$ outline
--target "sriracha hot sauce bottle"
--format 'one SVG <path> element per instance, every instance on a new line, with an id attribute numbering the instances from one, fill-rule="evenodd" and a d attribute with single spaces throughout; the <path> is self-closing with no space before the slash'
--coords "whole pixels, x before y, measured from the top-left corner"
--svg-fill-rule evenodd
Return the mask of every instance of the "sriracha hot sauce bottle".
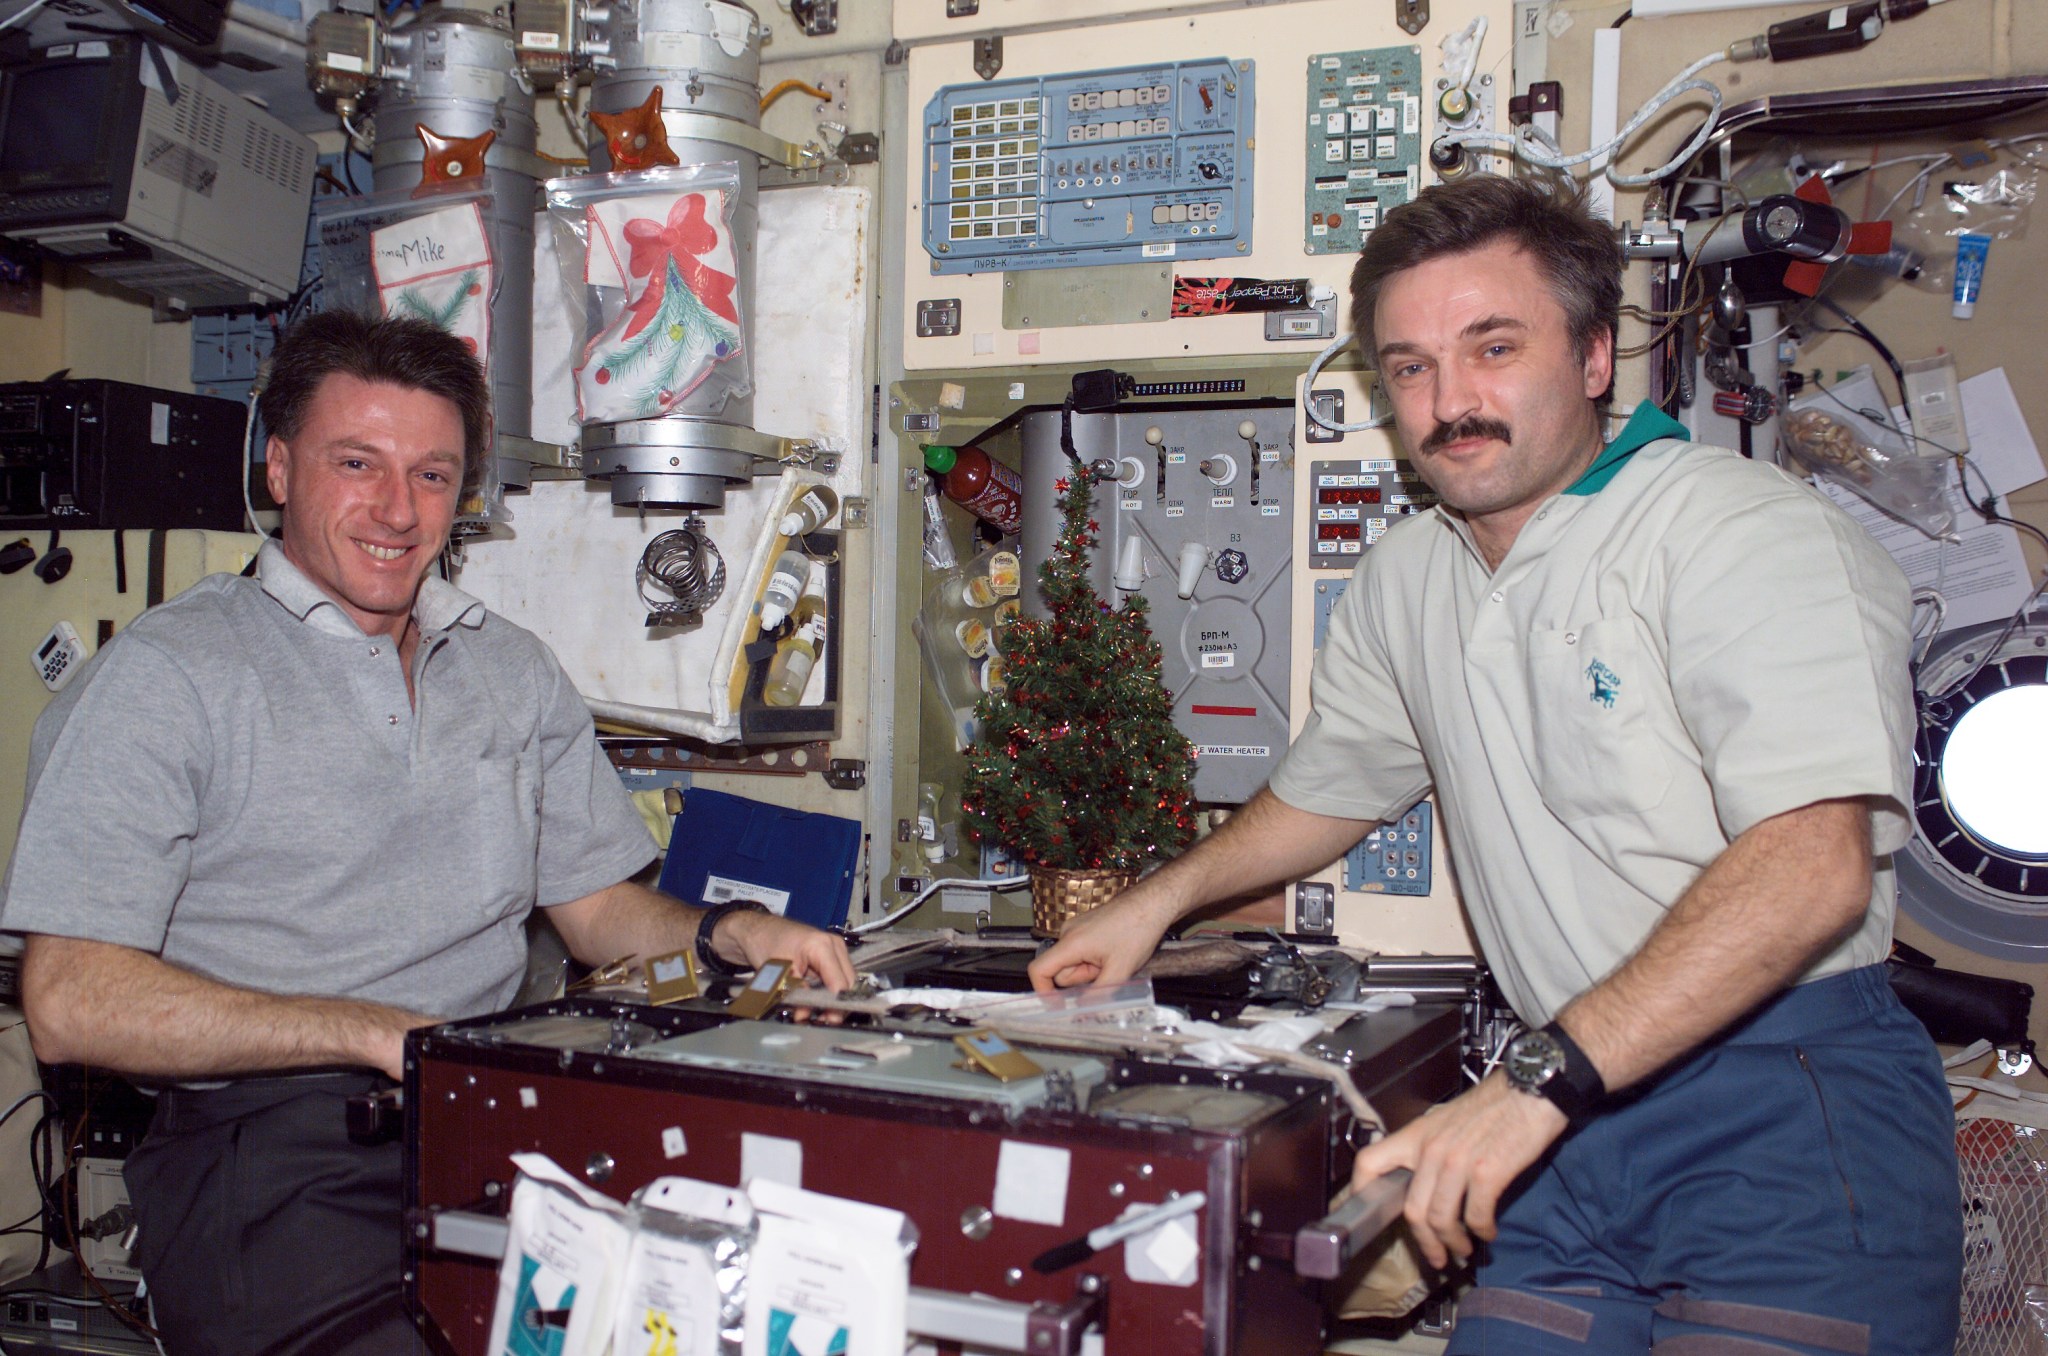
<path id="1" fill-rule="evenodd" d="M 1019 474 L 972 445 L 958 448 L 935 444 L 925 447 L 925 465 L 941 477 L 941 486 L 947 497 L 1005 534 L 1015 534 L 1021 527 L 1023 503 L 1023 483 Z"/>

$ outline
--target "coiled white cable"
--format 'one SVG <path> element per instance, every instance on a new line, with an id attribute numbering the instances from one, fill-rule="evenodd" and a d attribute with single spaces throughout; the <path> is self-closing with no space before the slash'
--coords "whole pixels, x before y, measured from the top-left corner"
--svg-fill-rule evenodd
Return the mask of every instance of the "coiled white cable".
<path id="1" fill-rule="evenodd" d="M 1532 124 L 1524 125 L 1518 136 L 1476 131 L 1447 133 L 1442 139 L 1445 143 L 1508 154 L 1543 168 L 1569 170 L 1604 156 L 1611 158 L 1605 176 L 1618 187 L 1639 187 L 1658 182 L 1687 164 L 1705 145 L 1714 132 L 1725 100 L 1720 89 L 1711 82 L 1693 78 L 1702 71 L 1730 57 L 1724 49 L 1702 57 L 1685 67 L 1631 116 L 1614 137 L 1601 145 L 1573 155 L 1562 155 Z M 1617 173 L 1612 159 L 1642 128 L 1679 97 L 1699 91 L 1709 96 L 1710 108 L 1702 125 L 1675 156 L 1654 170 L 1634 175 Z"/>
<path id="2" fill-rule="evenodd" d="M 1310 397 L 1322 368 L 1348 344 L 1353 342 L 1353 336 L 1339 333 L 1312 361 L 1303 379 L 1302 394 L 1305 416 L 1312 424 L 1337 432 L 1358 432 L 1382 427 L 1393 421 L 1390 414 L 1355 422 L 1332 421 L 1318 413 Z"/>

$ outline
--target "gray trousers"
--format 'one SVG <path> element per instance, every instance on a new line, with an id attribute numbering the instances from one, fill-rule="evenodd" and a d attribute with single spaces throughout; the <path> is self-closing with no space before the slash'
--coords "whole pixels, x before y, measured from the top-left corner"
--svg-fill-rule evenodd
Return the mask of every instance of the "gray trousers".
<path id="1" fill-rule="evenodd" d="M 133 1256 L 145 1279 L 168 1356 L 407 1356 L 425 1349 L 402 1301 L 402 1189 L 400 1144 L 359 1145 L 347 1138 L 345 1099 L 389 1084 L 372 1074 L 338 1074 L 312 1077 L 249 1079 L 215 1090 L 170 1089 L 161 1095 L 149 1132 L 123 1168 L 140 1231 Z"/>

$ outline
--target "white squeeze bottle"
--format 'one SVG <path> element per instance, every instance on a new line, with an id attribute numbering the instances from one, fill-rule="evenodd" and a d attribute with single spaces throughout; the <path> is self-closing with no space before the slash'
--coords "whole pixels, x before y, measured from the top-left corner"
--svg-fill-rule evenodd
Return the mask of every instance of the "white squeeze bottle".
<path id="1" fill-rule="evenodd" d="M 775 562 L 761 597 L 760 608 L 760 629 L 769 630 L 779 626 L 795 605 L 803 591 L 810 572 L 808 559 L 799 551 L 784 551 Z"/>

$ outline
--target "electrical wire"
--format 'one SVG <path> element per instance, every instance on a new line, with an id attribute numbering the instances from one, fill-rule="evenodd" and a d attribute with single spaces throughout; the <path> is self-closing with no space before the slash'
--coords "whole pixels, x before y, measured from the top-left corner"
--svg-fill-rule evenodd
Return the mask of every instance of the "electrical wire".
<path id="1" fill-rule="evenodd" d="M 1688 164 L 1701 151 L 1712 136 L 1725 101 L 1720 88 L 1709 81 L 1694 79 L 1701 71 L 1730 58 L 1726 50 L 1718 50 L 1694 60 L 1644 103 L 1607 142 L 1576 154 L 1564 155 L 1546 141 L 1532 122 L 1513 135 L 1477 131 L 1448 133 L 1440 139 L 1445 143 L 1507 154 L 1543 168 L 1568 171 L 1607 156 L 1606 177 L 1617 187 L 1640 187 L 1663 181 Z M 1622 148 L 1669 105 L 1687 93 L 1706 93 L 1710 107 L 1700 126 L 1677 154 L 1655 169 L 1639 174 L 1617 174 L 1615 158 Z"/>
<path id="2" fill-rule="evenodd" d="M 1906 396 L 1903 366 L 1890 349 L 1877 335 L 1845 308 L 1822 294 L 1813 298 L 1815 303 L 1824 307 L 1841 319 L 1850 328 L 1847 332 L 1823 328 L 1824 333 L 1849 333 L 1863 341 L 1879 355 L 1893 375 L 1898 389 L 1900 408 L 1909 408 Z"/>
<path id="3" fill-rule="evenodd" d="M 1968 454 L 1950 452 L 1956 461 L 1960 486 L 1965 503 L 1989 523 L 2003 523 L 2031 534 L 2048 550 L 2048 533 L 2030 523 L 2000 514 L 1994 509 L 1998 497 L 1981 468 Z M 1975 472 L 1984 486 L 1985 499 L 1978 501 L 1970 500 L 1965 469 Z"/>
<path id="4" fill-rule="evenodd" d="M 349 148 L 367 156 L 371 154 L 374 146 L 374 129 L 367 134 L 358 128 L 351 113 L 343 113 L 340 119 L 349 142 L 349 147 L 344 148 L 344 168 L 348 167 L 346 158 Z M 352 174 L 349 179 L 353 184 Z"/>
<path id="5" fill-rule="evenodd" d="M 29 1102 L 39 1098 L 47 1103 L 53 1109 L 59 1108 L 56 1099 L 44 1089 L 37 1088 L 25 1093 L 4 1110 L 0 1112 L 0 1124 L 2 1124 Z"/>
<path id="6" fill-rule="evenodd" d="M 1620 308 L 1623 313 L 1642 319 L 1656 318 L 1666 320 L 1664 326 L 1642 343 L 1616 349 L 1616 360 L 1633 358 L 1649 353 L 1677 330 L 1685 320 L 1706 310 L 1713 300 L 1705 285 L 1703 273 L 1691 264 L 1688 256 L 1679 279 L 1679 308 L 1673 311 L 1660 312 L 1630 304 Z M 1740 214 L 1725 213 L 1716 217 L 1689 255 L 1697 255 L 1728 222 Z M 1691 301 L 1686 299 L 1697 287 L 1697 295 Z"/>
<path id="7" fill-rule="evenodd" d="M 1917 674 L 1933 641 L 1943 628 L 1947 612 L 1947 600 L 1937 588 L 1924 587 L 1913 590 L 1912 603 L 1916 616 L 1923 607 L 1930 613 L 1924 636 L 1915 625 L 1915 644 L 1909 667 L 1913 674 Z"/>
<path id="8" fill-rule="evenodd" d="M 759 102 L 760 111 L 765 112 L 772 104 L 791 91 L 801 91 L 807 93 L 822 103 L 831 103 L 834 96 L 820 87 L 798 79 L 786 79 L 774 86 Z"/>
<path id="9" fill-rule="evenodd" d="M 79 1274 L 111 1314 L 124 1325 L 160 1344 L 161 1333 L 151 1324 L 117 1302 L 113 1294 L 80 1256 L 79 1238 L 75 1222 L 77 1207 L 76 1164 L 65 1175 L 69 1200 L 63 1216 L 73 1255 L 79 1258 Z M 73 1145 L 82 1147 L 86 1143 L 85 1134 L 90 1114 L 90 1086 L 88 1082 L 84 1104 L 76 1129 L 66 1147 L 67 1161 L 72 1157 L 71 1150 Z"/>
<path id="10" fill-rule="evenodd" d="M 25 24 L 48 4 L 50 0 L 31 0 L 30 4 L 5 20 L 0 22 L 0 32 Z"/>
<path id="11" fill-rule="evenodd" d="M 1731 343 L 1731 347 L 1739 349 L 1753 349 L 1776 341 L 1791 333 L 1800 324 L 1792 320 L 1770 335 L 1763 338 Z"/>
<path id="12" fill-rule="evenodd" d="M 939 879 L 914 895 L 910 901 L 881 918 L 843 929 L 847 936 L 856 936 L 874 932 L 890 926 L 916 909 L 932 896 L 945 889 L 975 889 L 989 891 L 997 891 L 1022 887 L 1029 882 L 1021 878 L 998 879 Z"/>
<path id="13" fill-rule="evenodd" d="M 1339 334 L 1313 359 L 1303 379 L 1302 398 L 1305 416 L 1311 423 L 1329 430 L 1342 433 L 1365 431 L 1382 427 L 1392 422 L 1392 413 L 1356 422 L 1333 421 L 1322 416 L 1315 408 L 1311 398 L 1315 383 L 1324 366 L 1348 344 L 1353 343 L 1353 335 Z"/>
<path id="14" fill-rule="evenodd" d="M 2048 590 L 2048 570 L 2044 570 L 2040 581 L 2029 592 L 1992 640 L 1981 648 L 1979 658 L 1968 674 L 1959 680 L 1946 685 L 1941 693 L 1929 693 L 1929 697 L 1938 697 L 1967 688 L 1989 664 L 1992 657 L 2034 609 Z M 1970 502 L 1965 481 L 1963 492 L 1964 501 L 1989 522 L 2000 523 L 2031 532 L 2048 547 L 2048 535 L 2032 525 L 1998 514 L 1989 506 L 1994 500 L 1986 480 L 1987 500 L 1981 504 Z M 1963 468 L 1970 463 L 1966 456 L 1956 453 L 1959 481 L 1963 476 Z M 1984 479 L 1982 471 L 1978 469 L 1979 478 Z"/>
<path id="15" fill-rule="evenodd" d="M 254 447 L 258 401 L 262 386 L 260 380 L 251 390 L 245 424 L 241 485 L 246 518 L 250 531 L 259 535 L 264 535 L 264 529 L 258 520 L 253 498 L 252 477 L 255 464 Z"/>

